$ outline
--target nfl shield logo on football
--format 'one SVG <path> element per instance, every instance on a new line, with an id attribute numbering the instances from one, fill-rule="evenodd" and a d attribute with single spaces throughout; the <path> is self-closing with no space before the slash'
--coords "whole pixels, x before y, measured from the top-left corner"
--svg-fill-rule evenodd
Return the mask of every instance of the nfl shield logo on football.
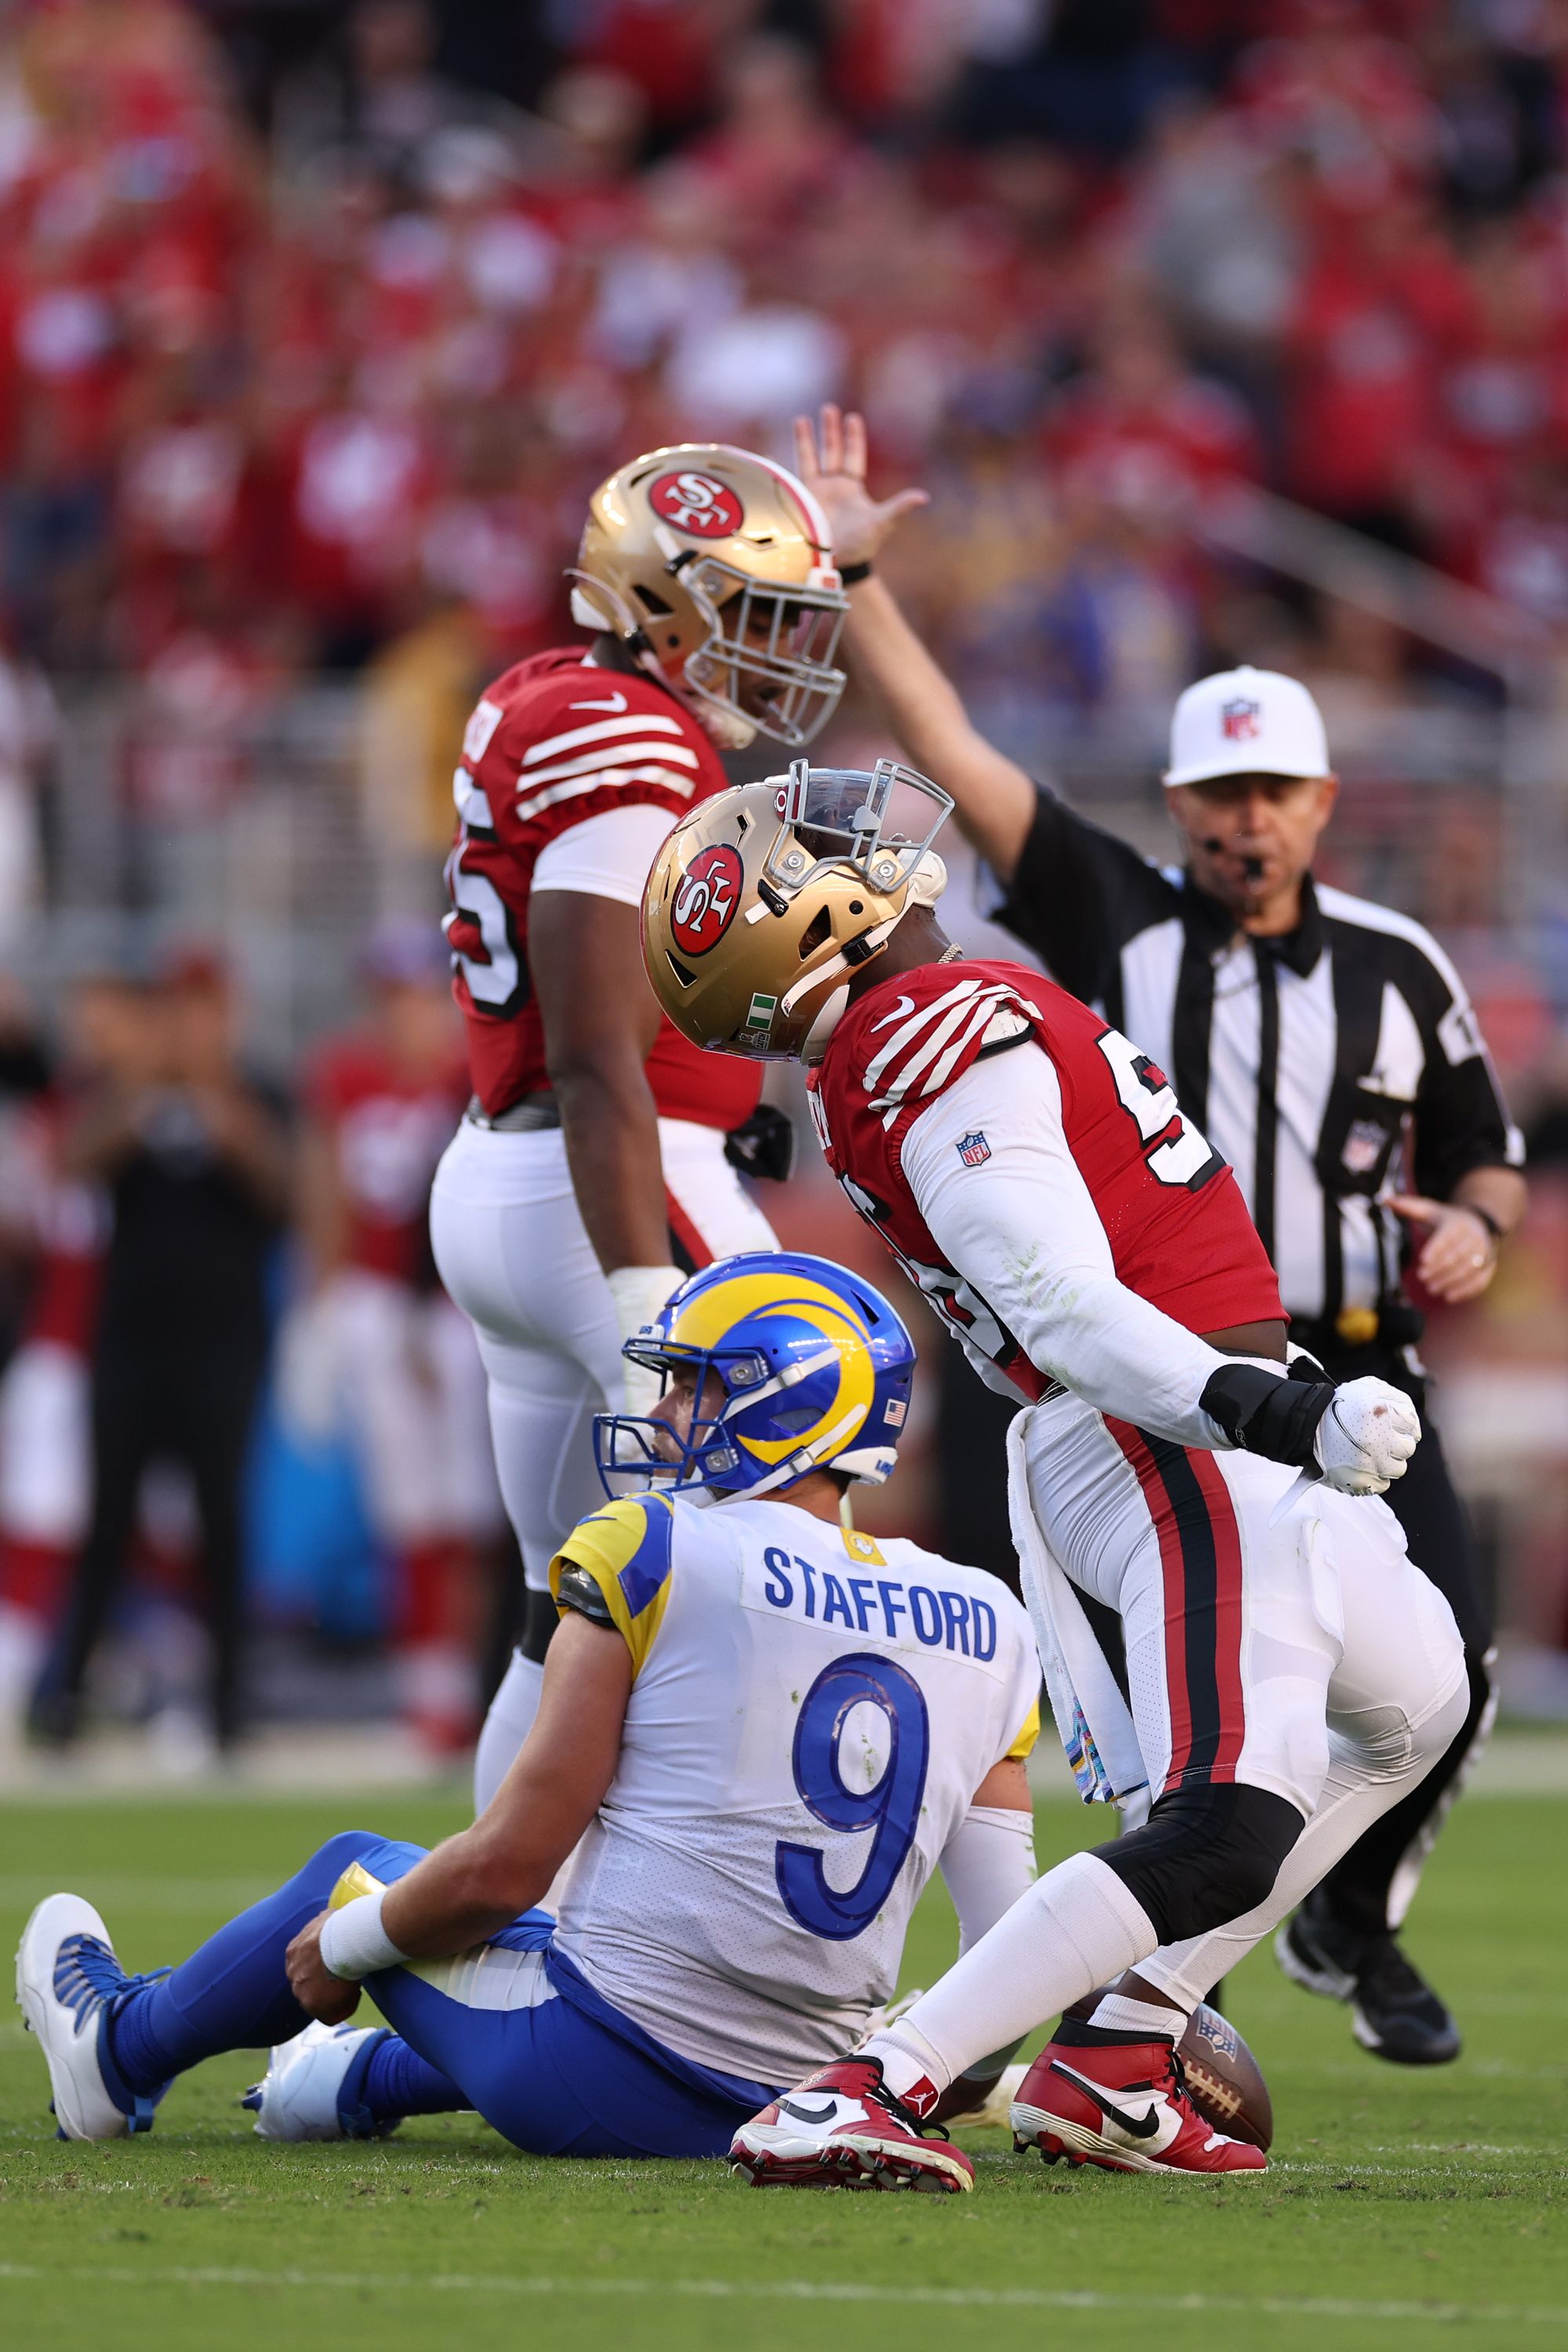
<path id="1" fill-rule="evenodd" d="M 1258 701 L 1237 698 L 1222 704 L 1220 716 L 1224 739 L 1232 741 L 1243 741 L 1256 739 L 1260 731 L 1261 709 Z"/>
<path id="2" fill-rule="evenodd" d="M 984 1132 L 976 1130 L 969 1133 L 959 1139 L 956 1148 L 962 1161 L 967 1167 L 979 1167 L 991 1158 L 990 1147 Z"/>

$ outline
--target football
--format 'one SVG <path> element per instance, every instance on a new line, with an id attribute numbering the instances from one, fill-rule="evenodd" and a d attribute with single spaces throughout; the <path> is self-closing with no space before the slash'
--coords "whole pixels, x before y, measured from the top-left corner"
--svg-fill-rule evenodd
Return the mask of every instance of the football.
<path id="1" fill-rule="evenodd" d="M 1273 2137 L 1272 2106 L 1268 2090 L 1251 2050 L 1236 2027 L 1216 2010 L 1205 2003 L 1194 2010 L 1178 2047 L 1188 2091 L 1195 2107 L 1215 2129 L 1267 2150 Z"/>

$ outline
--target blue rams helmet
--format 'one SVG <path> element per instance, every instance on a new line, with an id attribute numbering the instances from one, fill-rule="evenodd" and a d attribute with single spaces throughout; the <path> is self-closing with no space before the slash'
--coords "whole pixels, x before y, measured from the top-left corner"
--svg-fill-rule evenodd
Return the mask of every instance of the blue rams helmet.
<path id="1" fill-rule="evenodd" d="M 716 1415 L 694 1421 L 683 1442 L 660 1421 L 624 1414 L 600 1414 L 595 1423 L 595 1460 L 607 1492 L 709 1488 L 721 1495 L 779 1493 L 817 1469 L 833 1468 L 858 1480 L 879 1484 L 889 1475 L 907 1416 L 914 1361 L 914 1347 L 900 1318 L 870 1284 L 829 1260 L 795 1252 L 750 1252 L 718 1261 L 693 1276 L 676 1292 L 655 1321 L 625 1343 L 624 1354 L 634 1362 L 666 1374 L 690 1370 L 700 1399 L 710 1369 L 721 1382 L 724 1402 Z"/>

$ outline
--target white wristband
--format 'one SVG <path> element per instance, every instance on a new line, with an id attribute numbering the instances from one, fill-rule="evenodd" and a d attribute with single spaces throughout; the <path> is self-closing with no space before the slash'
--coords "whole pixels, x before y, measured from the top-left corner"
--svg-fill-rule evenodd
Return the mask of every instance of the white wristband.
<path id="1" fill-rule="evenodd" d="M 405 1964 L 408 1958 L 392 1943 L 381 1924 L 385 1888 L 359 1897 L 330 1914 L 319 1939 L 322 1964 L 332 1976 L 347 1981 L 357 1981 L 376 1971 Z"/>

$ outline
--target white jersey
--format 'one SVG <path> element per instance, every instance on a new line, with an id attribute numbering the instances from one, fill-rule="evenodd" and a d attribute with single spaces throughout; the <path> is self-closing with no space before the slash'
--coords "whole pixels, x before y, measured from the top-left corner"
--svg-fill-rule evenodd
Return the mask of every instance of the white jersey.
<path id="1" fill-rule="evenodd" d="M 577 1528 L 551 1567 L 553 1588 L 574 1570 L 586 1573 L 630 1648 L 635 1670 L 616 1777 L 578 1850 L 561 1909 L 555 1942 L 603 1996 L 676 2053 L 722 2072 L 783 2085 L 851 2047 L 895 1987 L 910 1914 L 990 1769 L 1004 1758 L 1026 1756 L 1037 1734 L 1039 1671 L 1027 1616 L 998 1580 L 906 1542 L 847 1533 L 783 1501 L 738 1499 L 707 1509 L 681 1497 L 642 1497 L 613 1503 Z"/>

